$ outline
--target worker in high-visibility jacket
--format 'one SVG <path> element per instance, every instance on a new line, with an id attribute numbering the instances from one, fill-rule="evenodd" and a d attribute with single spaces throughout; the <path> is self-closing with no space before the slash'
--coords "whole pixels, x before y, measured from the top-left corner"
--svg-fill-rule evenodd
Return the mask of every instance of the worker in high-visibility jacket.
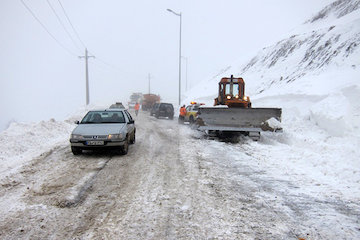
<path id="1" fill-rule="evenodd" d="M 134 106 L 136 116 L 137 116 L 140 108 L 140 104 L 138 102 L 135 104 L 135 108 Z"/>
<path id="2" fill-rule="evenodd" d="M 179 120 L 178 119 L 179 123 L 183 123 L 187 112 L 184 104 L 180 109 Z"/>

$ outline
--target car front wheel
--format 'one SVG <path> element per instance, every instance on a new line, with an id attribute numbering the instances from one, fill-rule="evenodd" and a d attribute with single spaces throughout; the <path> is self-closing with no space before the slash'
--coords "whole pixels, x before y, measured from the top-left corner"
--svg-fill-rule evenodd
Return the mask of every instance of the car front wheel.
<path id="1" fill-rule="evenodd" d="M 135 132 L 134 132 L 133 136 L 130 142 L 130 144 L 134 144 L 136 140 L 136 137 Z"/>
<path id="2" fill-rule="evenodd" d="M 74 155 L 78 155 L 82 153 L 82 150 L 76 147 L 71 147 L 71 150 Z"/>
<path id="3" fill-rule="evenodd" d="M 127 137 L 124 144 L 121 149 L 121 151 L 122 155 L 126 155 L 128 152 L 129 145 L 129 141 L 128 137 Z"/>

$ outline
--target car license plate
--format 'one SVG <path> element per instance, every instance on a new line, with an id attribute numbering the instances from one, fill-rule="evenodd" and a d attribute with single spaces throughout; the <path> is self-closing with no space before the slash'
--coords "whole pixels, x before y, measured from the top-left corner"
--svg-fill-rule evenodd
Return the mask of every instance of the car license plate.
<path id="1" fill-rule="evenodd" d="M 104 145 L 104 141 L 87 141 L 87 145 Z"/>

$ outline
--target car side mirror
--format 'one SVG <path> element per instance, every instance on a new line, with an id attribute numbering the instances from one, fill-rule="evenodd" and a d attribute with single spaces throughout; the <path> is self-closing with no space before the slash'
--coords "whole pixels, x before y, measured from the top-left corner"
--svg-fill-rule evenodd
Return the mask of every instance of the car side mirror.
<path id="1" fill-rule="evenodd" d="M 131 120 L 127 123 L 130 124 L 134 124 L 136 122 L 133 120 Z"/>
<path id="2" fill-rule="evenodd" d="M 81 123 L 77 120 L 73 122 L 76 124 L 80 124 Z"/>

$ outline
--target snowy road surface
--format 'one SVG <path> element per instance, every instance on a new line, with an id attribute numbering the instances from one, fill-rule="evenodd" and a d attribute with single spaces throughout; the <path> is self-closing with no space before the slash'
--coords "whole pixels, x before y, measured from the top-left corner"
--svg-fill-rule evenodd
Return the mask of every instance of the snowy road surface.
<path id="1" fill-rule="evenodd" d="M 314 182 L 312 178 L 301 172 L 294 175 L 275 159 L 283 154 L 292 160 L 299 153 L 285 144 L 273 143 L 271 135 L 258 142 L 244 140 L 236 144 L 204 139 L 188 126 L 178 125 L 176 120 L 155 119 L 142 112 L 136 120 L 137 130 L 137 142 L 130 146 L 129 154 L 125 156 L 105 153 L 88 153 L 78 156 L 73 156 L 68 145 L 59 145 L 26 164 L 17 172 L 2 179 L 0 183 L 0 239 L 301 239 L 360 239 L 360 208 L 358 192 L 354 191 L 354 196 L 345 196 L 338 190 L 325 182 Z"/>

